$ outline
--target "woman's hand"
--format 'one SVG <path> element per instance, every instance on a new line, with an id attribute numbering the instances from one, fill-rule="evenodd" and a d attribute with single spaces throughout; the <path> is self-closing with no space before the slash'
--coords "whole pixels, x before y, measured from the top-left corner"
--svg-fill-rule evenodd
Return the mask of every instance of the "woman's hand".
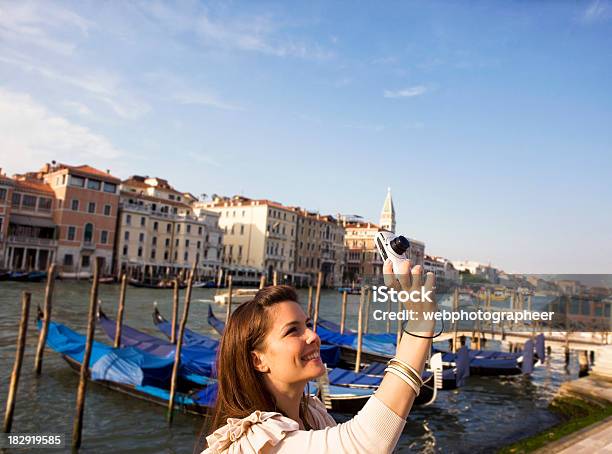
<path id="1" fill-rule="evenodd" d="M 383 271 L 385 285 L 398 291 L 405 291 L 410 293 L 411 298 L 403 303 L 409 317 L 404 327 L 405 331 L 421 336 L 432 336 L 435 326 L 435 320 L 432 316 L 438 311 L 435 295 L 435 274 L 431 272 L 427 272 L 423 285 L 423 268 L 419 265 L 412 267 L 409 259 L 400 263 L 398 276 L 394 274 L 391 259 L 384 262 Z M 425 314 L 429 315 L 430 319 L 425 318 Z"/>

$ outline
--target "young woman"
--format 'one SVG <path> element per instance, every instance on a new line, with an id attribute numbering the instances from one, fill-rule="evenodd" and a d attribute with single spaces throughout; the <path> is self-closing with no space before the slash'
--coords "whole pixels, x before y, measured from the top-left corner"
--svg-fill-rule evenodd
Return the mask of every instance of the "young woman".
<path id="1" fill-rule="evenodd" d="M 221 340 L 218 361 L 218 396 L 209 436 L 200 438 L 198 453 L 207 445 L 202 454 L 259 453 L 387 453 L 394 449 L 405 424 L 405 420 L 422 383 L 421 376 L 431 345 L 433 322 L 411 321 L 406 324 L 394 358 L 389 363 L 384 377 L 377 391 L 354 418 L 339 425 L 328 415 L 324 406 L 318 399 L 306 396 L 304 391 L 308 382 L 322 375 L 326 369 L 319 356 L 320 341 L 299 304 L 295 290 L 288 286 L 272 286 L 260 290 L 254 299 L 239 306 L 231 315 Z M 394 275 L 390 261 L 384 264 L 385 284 L 398 290 L 420 290 L 422 285 L 433 293 L 435 276 L 428 272 L 424 285 L 420 265 L 411 269 L 408 261 L 403 265 L 398 276 Z M 435 298 L 432 302 L 408 303 L 405 308 L 419 313 L 437 310 Z"/>

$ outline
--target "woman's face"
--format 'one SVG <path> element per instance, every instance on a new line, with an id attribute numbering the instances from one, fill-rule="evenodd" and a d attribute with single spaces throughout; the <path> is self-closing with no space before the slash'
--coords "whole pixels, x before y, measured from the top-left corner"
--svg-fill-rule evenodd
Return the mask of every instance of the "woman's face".
<path id="1" fill-rule="evenodd" d="M 298 303 L 291 301 L 286 301 L 272 305 L 269 309 L 269 315 L 271 319 L 270 328 L 259 351 L 253 352 L 253 359 L 255 367 L 261 372 L 268 373 L 267 377 L 275 383 L 288 385 L 301 382 L 305 383 L 322 375 L 325 371 L 325 367 L 320 358 L 320 339 L 312 330 L 308 319 Z"/>

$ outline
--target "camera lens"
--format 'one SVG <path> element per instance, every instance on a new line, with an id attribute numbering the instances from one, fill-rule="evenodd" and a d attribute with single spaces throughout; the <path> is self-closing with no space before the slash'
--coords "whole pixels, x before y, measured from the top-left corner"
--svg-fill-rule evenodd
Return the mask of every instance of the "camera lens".
<path id="1" fill-rule="evenodd" d="M 400 235 L 392 239 L 389 244 L 393 250 L 396 254 L 400 255 L 404 254 L 409 247 L 409 241 L 405 237 Z"/>

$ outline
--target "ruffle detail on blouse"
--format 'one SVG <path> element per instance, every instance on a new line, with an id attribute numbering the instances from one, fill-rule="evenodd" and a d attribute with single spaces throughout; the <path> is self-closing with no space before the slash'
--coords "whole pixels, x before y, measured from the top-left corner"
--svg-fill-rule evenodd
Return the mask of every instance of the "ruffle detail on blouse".
<path id="1" fill-rule="evenodd" d="M 257 410 L 244 419 L 228 418 L 227 424 L 214 432 L 206 438 L 209 448 L 203 452 L 209 454 L 258 453 L 268 443 L 273 447 L 285 437 L 287 433 L 299 430 L 299 423 L 276 412 L 264 412 Z"/>

